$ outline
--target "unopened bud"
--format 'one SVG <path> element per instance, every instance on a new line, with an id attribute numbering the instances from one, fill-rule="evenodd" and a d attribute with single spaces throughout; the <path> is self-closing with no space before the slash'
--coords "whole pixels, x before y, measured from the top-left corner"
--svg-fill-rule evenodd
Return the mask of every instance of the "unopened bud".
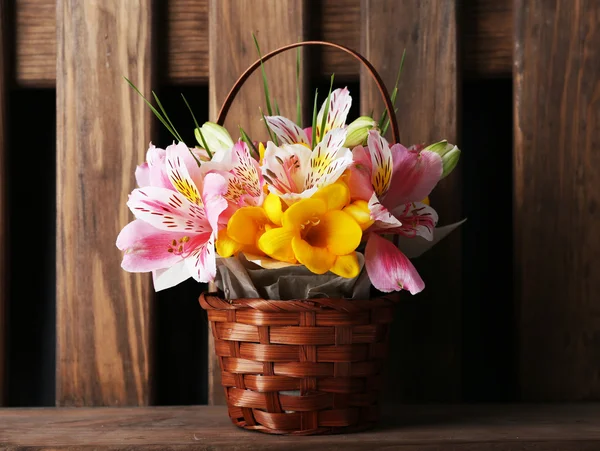
<path id="1" fill-rule="evenodd" d="M 450 174 L 457 164 L 461 153 L 460 149 L 455 145 L 449 143 L 445 140 L 427 146 L 424 150 L 431 151 L 437 153 L 442 158 L 443 170 L 441 178 L 443 178 Z"/>
<path id="2" fill-rule="evenodd" d="M 202 127 L 194 129 L 196 139 L 203 148 L 208 146 L 208 150 L 213 154 L 221 150 L 226 150 L 233 147 L 233 141 L 228 131 L 224 127 L 212 122 L 205 122 Z"/>
<path id="3" fill-rule="evenodd" d="M 372 118 L 368 116 L 361 116 L 348 125 L 346 140 L 343 147 L 353 148 L 359 145 L 366 145 L 368 134 L 368 132 L 376 126 L 376 121 Z"/>

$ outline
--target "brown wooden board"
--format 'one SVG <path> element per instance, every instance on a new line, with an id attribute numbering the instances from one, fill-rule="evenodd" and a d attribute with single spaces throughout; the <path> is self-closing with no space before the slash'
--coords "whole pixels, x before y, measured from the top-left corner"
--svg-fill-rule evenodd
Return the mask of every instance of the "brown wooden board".
<path id="1" fill-rule="evenodd" d="M 211 0 L 209 4 L 210 15 L 209 22 L 210 47 L 209 56 L 210 75 L 209 79 L 210 115 L 211 120 L 215 121 L 222 103 L 237 79 L 259 57 L 251 33 L 255 34 L 263 55 L 281 46 L 305 39 L 305 6 L 303 0 Z M 261 74 L 258 70 L 246 83 L 237 97 L 224 124 L 235 138 L 239 137 L 238 126 L 242 126 L 253 140 L 267 141 L 268 134 L 260 114 L 259 107 L 267 115 Z M 272 103 L 276 100 L 283 116 L 296 119 L 296 51 L 291 51 L 265 63 Z M 220 369 L 213 349 L 214 343 L 210 334 L 209 339 L 209 404 L 225 404 L 225 398 L 220 382 Z M 305 87 L 306 81 L 305 73 L 306 61 L 304 57 L 300 79 L 302 97 L 306 105 Z M 268 10 L 268 20 L 265 20 L 265 14 Z"/>
<path id="2" fill-rule="evenodd" d="M 121 269 L 121 254 L 115 244 L 118 232 L 133 218 L 126 206 L 128 195 L 134 187 L 134 172 L 136 165 L 143 161 L 151 136 L 151 113 L 142 100 L 124 81 L 123 76 L 130 78 L 143 93 L 149 94 L 151 88 L 153 55 L 151 43 L 153 38 L 151 0 L 133 1 L 83 2 L 76 0 L 58 0 L 58 20 L 57 141 L 57 292 L 57 377 L 56 401 L 58 405 L 72 406 L 93 405 L 147 405 L 150 397 L 150 377 L 151 293 L 149 277 L 130 274 Z"/>
<path id="3" fill-rule="evenodd" d="M 159 19 L 161 38 L 166 37 L 166 64 L 160 67 L 160 76 L 173 84 L 188 84 L 207 83 L 209 74 L 208 59 L 208 0 L 171 0 L 160 3 L 163 13 Z M 465 26 L 464 47 L 465 75 L 470 77 L 510 76 L 512 64 L 512 0 L 464 0 L 464 20 Z M 56 77 L 55 0 L 17 0 L 16 5 L 16 76 L 18 83 L 24 86 L 54 86 Z M 360 39 L 359 31 L 361 23 L 360 0 L 325 0 L 311 2 L 310 15 L 307 20 L 311 38 L 332 41 L 358 50 Z M 357 79 L 359 67 L 352 59 L 326 48 L 320 55 L 320 64 L 315 68 L 318 74 L 325 75 L 335 72 L 338 80 Z M 264 13 L 260 23 L 254 26 L 263 29 L 269 21 Z"/>
<path id="4" fill-rule="evenodd" d="M 406 145 L 435 142 L 442 139 L 457 144 L 458 124 L 457 116 L 459 97 L 457 42 L 457 3 L 453 1 L 424 0 L 419 2 L 398 2 L 394 0 L 364 0 L 362 14 L 365 19 L 362 30 L 364 55 L 380 72 L 391 93 L 393 88 L 404 48 L 406 48 L 406 58 L 399 88 L 397 103 L 401 142 Z M 446 238 L 426 254 L 415 261 L 415 265 L 420 271 L 427 287 L 422 293 L 413 297 L 405 292 L 400 306 L 396 309 L 395 322 L 392 327 L 389 384 L 391 392 L 388 400 L 435 401 L 460 399 L 461 367 L 460 354 L 461 340 L 461 252 L 460 230 Z M 441 225 L 457 221 L 461 216 L 460 170 L 457 170 L 438 184 L 431 197 L 431 204 L 439 214 Z M 374 108 L 378 118 L 382 111 L 382 103 L 379 92 L 367 74 L 363 74 L 361 80 L 361 110 L 367 114 Z"/>
<path id="5" fill-rule="evenodd" d="M 153 450 L 311 450 L 315 449 L 433 451 L 451 450 L 470 451 L 556 451 L 592 451 L 600 448 L 600 405 L 596 404 L 566 405 L 538 405 L 404 406 L 384 415 L 380 425 L 374 430 L 355 434 L 300 437 L 280 437 L 242 430 L 231 424 L 225 407 L 82 408 L 74 409 L 0 409 L 0 448 L 11 450 L 118 450 L 148 449 Z"/>
<path id="6" fill-rule="evenodd" d="M 5 377 L 7 355 L 6 342 L 7 325 L 6 320 L 6 308 L 7 282 L 5 260 L 7 256 L 7 246 L 8 242 L 6 232 L 6 189 L 7 183 L 5 171 L 8 141 L 7 137 L 8 129 L 8 82 L 9 78 L 8 35 L 8 0 L 0 0 L 0 405 L 4 405 L 6 394 Z"/>
<path id="7" fill-rule="evenodd" d="M 462 0 L 461 5 L 462 12 L 461 17 L 462 31 L 460 40 L 464 74 L 465 78 L 504 77 L 510 77 L 512 72 L 514 27 L 513 12 L 513 0 Z"/>
<path id="8" fill-rule="evenodd" d="M 598 351 L 600 344 L 600 313 L 598 302 L 600 295 L 600 144 L 600 1 L 542 0 L 518 0 L 516 5 L 514 91 L 514 215 L 516 292 L 519 304 L 520 378 L 522 398 L 533 400 L 585 400 L 600 399 L 600 362 Z"/>

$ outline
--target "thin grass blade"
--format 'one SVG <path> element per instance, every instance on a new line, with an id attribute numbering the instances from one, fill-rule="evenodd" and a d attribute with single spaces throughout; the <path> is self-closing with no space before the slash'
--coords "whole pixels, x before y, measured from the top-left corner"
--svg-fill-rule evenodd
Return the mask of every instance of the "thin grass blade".
<path id="1" fill-rule="evenodd" d="M 273 116 L 272 110 L 269 91 L 268 82 L 264 65 L 262 58 L 262 55 L 258 41 L 254 33 L 252 34 L 254 41 L 261 63 L 261 69 L 263 81 L 263 85 L 266 103 L 266 106 L 269 116 Z"/>
<path id="2" fill-rule="evenodd" d="M 258 150 L 255 146 L 254 144 L 247 134 L 241 126 L 239 126 L 240 134 L 243 140 L 255 154 L 258 161 L 260 158 L 260 154 Z"/>
<path id="3" fill-rule="evenodd" d="M 329 92 L 326 100 L 323 118 L 322 119 L 321 127 L 319 131 L 319 140 L 322 140 L 325 133 L 325 129 L 329 112 L 331 97 L 332 90 L 334 79 L 334 74 L 332 74 L 330 84 Z"/>
<path id="4" fill-rule="evenodd" d="M 317 117 L 318 93 L 318 89 L 316 89 L 315 92 L 312 121 L 312 133 L 311 146 L 313 150 L 316 147 L 317 131 Z"/>
<path id="5" fill-rule="evenodd" d="M 301 52 L 300 48 L 297 49 L 296 68 L 296 79 L 297 113 L 297 125 L 302 127 L 302 110 L 301 91 L 300 84 L 301 62 Z"/>
<path id="6" fill-rule="evenodd" d="M 153 113 L 165 127 L 171 133 L 175 139 L 179 139 L 177 135 L 174 131 L 169 124 L 161 114 L 151 103 L 139 90 L 130 80 L 125 77 L 124 78 L 133 90 L 134 90 L 138 93 L 149 107 Z"/>

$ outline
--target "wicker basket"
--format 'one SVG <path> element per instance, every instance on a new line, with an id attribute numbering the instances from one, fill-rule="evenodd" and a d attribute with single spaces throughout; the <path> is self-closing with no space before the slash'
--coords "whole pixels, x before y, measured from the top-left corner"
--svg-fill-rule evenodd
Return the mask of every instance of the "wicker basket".
<path id="1" fill-rule="evenodd" d="M 378 400 L 382 362 L 386 358 L 389 327 L 392 319 L 392 306 L 397 296 L 369 300 L 325 299 L 291 300 L 239 299 L 228 301 L 213 293 L 200 296 L 200 304 L 207 311 L 215 343 L 215 351 L 219 359 L 229 412 L 232 422 L 242 428 L 275 434 L 304 435 L 361 431 L 371 426 L 378 420 Z M 344 46 L 322 41 L 307 41 L 284 46 L 261 57 L 263 63 L 281 52 L 303 46 L 328 46 L 344 51 L 359 61 L 376 82 L 387 110 L 394 142 L 399 142 L 398 126 L 392 102 L 381 78 L 373 66 L 362 55 Z M 235 97 L 246 80 L 262 64 L 259 59 L 243 73 L 231 89 L 220 110 L 217 123 L 222 126 Z"/>
<path id="2" fill-rule="evenodd" d="M 318 299 L 283 301 L 256 299 L 239 299 L 228 301 L 215 294 L 202 294 L 199 302 L 207 312 L 214 339 L 216 354 L 219 359 L 230 419 L 239 427 L 268 433 L 302 435 L 355 432 L 369 428 L 378 420 L 378 398 L 381 385 L 380 371 L 387 352 L 389 326 L 392 320 L 393 297 L 370 300 Z"/>

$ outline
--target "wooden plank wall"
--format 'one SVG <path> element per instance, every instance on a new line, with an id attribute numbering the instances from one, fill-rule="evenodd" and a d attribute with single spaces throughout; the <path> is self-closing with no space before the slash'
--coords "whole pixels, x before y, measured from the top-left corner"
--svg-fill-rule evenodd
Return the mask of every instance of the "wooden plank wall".
<path id="1" fill-rule="evenodd" d="M 304 39 L 306 6 L 305 0 L 210 0 L 209 38 L 209 69 L 210 119 L 215 121 L 223 101 L 237 79 L 258 57 L 251 33 L 256 35 L 263 55 L 281 46 Z M 245 84 L 236 99 L 228 115 L 225 125 L 233 136 L 237 132 L 237 128 L 240 124 L 253 140 L 266 140 L 268 136 L 258 109 L 261 106 L 266 114 L 261 74 L 257 70 Z M 288 117 L 295 117 L 296 107 L 296 85 L 295 81 L 296 61 L 296 53 L 292 51 L 286 54 L 280 55 L 265 64 L 271 97 L 277 99 L 282 114 Z M 224 392 L 220 384 L 220 371 L 213 347 L 212 334 L 209 338 L 209 404 L 225 404 Z M 306 78 L 303 73 L 301 76 L 303 95 Z M 269 21 L 264 20 L 265 11 L 269 11 Z"/>
<path id="2" fill-rule="evenodd" d="M 6 344 L 7 332 L 5 316 L 6 310 L 7 281 L 5 260 L 7 256 L 7 236 L 5 228 L 6 221 L 5 212 L 7 207 L 6 202 L 6 153 L 8 142 L 7 134 L 8 130 L 8 86 L 10 74 L 9 67 L 8 4 L 8 0 L 0 0 L 0 406 L 4 405 L 6 394 L 5 378 L 6 374 L 6 358 L 7 354 Z"/>
<path id="3" fill-rule="evenodd" d="M 406 48 L 406 59 L 400 85 L 397 105 L 401 142 L 406 145 L 435 142 L 443 138 L 457 144 L 459 107 L 457 1 L 423 0 L 419 2 L 400 2 L 393 0 L 363 0 L 362 48 L 365 56 L 380 72 L 389 89 L 393 88 L 404 48 Z M 426 284 L 425 291 L 413 299 L 407 293 L 397 310 L 392 335 L 393 357 L 390 361 L 389 388 L 396 391 L 388 399 L 415 401 L 458 401 L 461 393 L 461 256 L 460 231 L 456 231 L 415 262 Z M 458 221 L 461 216 L 460 173 L 456 171 L 438 185 L 431 197 L 432 205 L 440 215 L 440 225 Z M 361 75 L 361 109 L 367 114 L 374 108 L 378 115 L 382 110 L 382 103 L 375 85 L 366 72 Z"/>
<path id="4" fill-rule="evenodd" d="M 145 94 L 151 90 L 154 57 L 151 0 L 87 2 L 76 0 L 59 0 L 57 4 L 57 56 L 57 306 L 57 405 L 144 405 L 150 402 L 151 290 L 149 277 L 129 274 L 120 268 L 122 256 L 114 244 L 119 231 L 132 217 L 126 206 L 128 195 L 134 187 L 134 169 L 144 158 L 151 136 L 151 112 L 137 94 L 125 83 L 123 76 L 128 76 Z"/>
<path id="5" fill-rule="evenodd" d="M 516 0 L 516 23 L 514 86 L 514 121 L 515 127 L 514 172 L 515 269 L 517 285 L 517 297 L 520 302 L 520 379 L 522 398 L 529 400 L 600 400 L 600 264 L 600 2 L 596 0 Z"/>
<path id="6" fill-rule="evenodd" d="M 512 69 L 512 12 L 513 0 L 464 0 L 463 4 L 465 41 L 463 56 L 464 60 L 464 73 L 466 77 L 509 77 Z M 170 0 L 159 3 L 164 10 L 166 18 L 168 63 L 165 68 L 165 82 L 173 84 L 192 84 L 207 83 L 209 74 L 208 59 L 208 0 Z M 16 79 L 21 86 L 54 86 L 56 77 L 56 49 L 55 20 L 56 0 L 17 0 L 16 5 Z M 355 49 L 359 49 L 361 23 L 360 0 L 323 0 L 310 2 L 310 37 L 339 43 Z M 316 68 L 321 74 L 336 73 L 337 80 L 358 79 L 358 63 L 330 49 L 315 53 L 318 63 Z M 262 16 L 260 23 L 252 26 L 263 29 L 268 23 Z"/>

